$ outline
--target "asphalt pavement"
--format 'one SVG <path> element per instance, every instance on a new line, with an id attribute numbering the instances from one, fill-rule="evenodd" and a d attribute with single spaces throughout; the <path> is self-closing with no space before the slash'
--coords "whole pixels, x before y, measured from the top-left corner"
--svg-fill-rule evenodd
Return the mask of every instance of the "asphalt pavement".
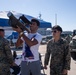
<path id="1" fill-rule="evenodd" d="M 74 61 L 71 57 L 71 68 L 69 72 L 68 70 L 68 75 L 76 75 L 76 61 Z M 40 54 L 41 52 L 42 58 L 42 63 L 45 63 L 44 62 L 44 57 L 46 50 L 46 45 L 40 45 L 39 50 Z M 48 64 L 48 69 L 46 70 L 44 70 L 46 74 L 46 75 L 50 75 L 49 72 L 50 74 L 49 66 Z M 41 70 L 41 71 L 43 74 L 43 70 Z M 43 64 L 43 65 L 44 65 L 45 64 Z"/>
<path id="2" fill-rule="evenodd" d="M 41 53 L 41 58 L 42 66 L 44 66 L 44 58 L 46 50 L 46 45 L 40 45 L 39 50 L 40 55 Z M 69 72 L 68 70 L 68 75 L 76 75 L 76 61 L 74 61 L 71 57 L 71 68 Z M 50 75 L 49 72 L 50 74 L 49 66 L 48 64 L 47 68 L 48 66 L 47 70 L 43 69 L 41 69 L 41 71 L 42 75 L 47 74 L 45 75 Z M 22 60 L 18 60 L 15 62 L 19 65 L 21 61 Z M 23 51 L 17 51 L 17 53 L 19 56 L 22 52 Z"/>

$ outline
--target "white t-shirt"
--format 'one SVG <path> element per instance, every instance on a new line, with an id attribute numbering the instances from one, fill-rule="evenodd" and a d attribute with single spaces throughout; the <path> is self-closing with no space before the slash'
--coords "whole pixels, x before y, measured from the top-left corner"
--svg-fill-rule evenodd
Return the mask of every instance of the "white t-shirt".
<path id="1" fill-rule="evenodd" d="M 25 46 L 26 45 L 24 39 L 23 42 L 24 40 L 23 45 L 23 52 L 22 57 L 22 61 L 31 61 L 29 62 L 34 61 L 40 60 L 39 59 L 39 51 L 38 53 L 39 46 L 41 42 L 42 38 L 41 34 L 37 33 L 31 34 L 33 33 L 29 33 L 27 37 L 30 39 L 35 35 L 35 37 L 34 37 L 38 42 L 38 44 L 31 46 L 30 49 L 34 56 L 34 59 L 27 59 L 29 58 L 24 59 Z"/>

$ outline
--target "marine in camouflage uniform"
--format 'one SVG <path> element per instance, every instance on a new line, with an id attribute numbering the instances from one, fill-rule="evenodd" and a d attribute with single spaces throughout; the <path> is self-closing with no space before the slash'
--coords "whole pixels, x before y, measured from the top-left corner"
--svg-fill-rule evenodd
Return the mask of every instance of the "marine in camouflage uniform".
<path id="1" fill-rule="evenodd" d="M 10 75 L 10 66 L 13 62 L 12 55 L 10 48 L 9 43 L 6 39 L 1 36 L 0 37 L 0 75 Z M 2 31 L 0 28 L 0 33 Z M 3 31 L 4 31 L 4 30 L 3 29 Z"/>
<path id="2" fill-rule="evenodd" d="M 50 57 L 51 54 L 50 67 L 50 75 L 68 75 L 66 74 L 62 74 L 63 72 L 63 70 L 70 70 L 70 63 L 71 59 L 70 54 L 69 45 L 67 41 L 68 40 L 66 40 L 62 38 L 61 38 L 56 42 L 55 43 L 54 38 L 53 38 L 48 42 L 47 47 L 47 48 L 45 56 L 44 65 L 48 65 Z"/>

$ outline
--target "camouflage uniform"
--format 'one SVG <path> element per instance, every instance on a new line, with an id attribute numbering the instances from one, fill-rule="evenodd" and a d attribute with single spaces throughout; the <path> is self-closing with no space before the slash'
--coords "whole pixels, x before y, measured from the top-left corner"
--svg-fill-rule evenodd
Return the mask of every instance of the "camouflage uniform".
<path id="1" fill-rule="evenodd" d="M 12 55 L 10 48 L 9 43 L 5 38 L 0 37 L 0 75 L 10 75 L 10 66 L 13 62 Z"/>
<path id="2" fill-rule="evenodd" d="M 68 44 L 70 43 L 71 39 L 70 35 L 68 35 L 64 38 L 67 40 Z"/>
<path id="3" fill-rule="evenodd" d="M 62 73 L 63 69 L 70 70 L 70 64 L 71 58 L 70 57 L 69 44 L 68 46 L 67 41 L 61 38 L 60 39 L 58 42 L 54 42 L 54 39 L 52 39 L 48 42 L 47 46 L 47 50 L 45 56 L 44 64 L 47 65 L 48 65 L 49 60 L 50 56 L 51 53 L 50 69 L 50 75 L 62 75 Z"/>

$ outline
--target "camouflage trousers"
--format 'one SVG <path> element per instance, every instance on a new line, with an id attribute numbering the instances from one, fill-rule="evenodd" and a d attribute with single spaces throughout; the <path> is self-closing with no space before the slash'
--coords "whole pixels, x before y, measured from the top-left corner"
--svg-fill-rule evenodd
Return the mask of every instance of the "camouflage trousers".
<path id="1" fill-rule="evenodd" d="M 4 68 L 1 68 L 0 71 L 0 75 L 11 75 L 10 71 L 8 71 Z M 1 69 L 2 69 L 2 70 L 1 71 Z"/>
<path id="2" fill-rule="evenodd" d="M 68 75 L 66 74 L 62 74 L 62 68 L 58 67 L 60 68 L 56 67 L 51 67 L 50 70 L 50 75 Z"/>
<path id="3" fill-rule="evenodd" d="M 0 67 L 0 75 L 10 75 L 11 74 L 10 71 L 10 66 L 9 66 L 5 64 L 2 64 L 1 62 Z"/>

